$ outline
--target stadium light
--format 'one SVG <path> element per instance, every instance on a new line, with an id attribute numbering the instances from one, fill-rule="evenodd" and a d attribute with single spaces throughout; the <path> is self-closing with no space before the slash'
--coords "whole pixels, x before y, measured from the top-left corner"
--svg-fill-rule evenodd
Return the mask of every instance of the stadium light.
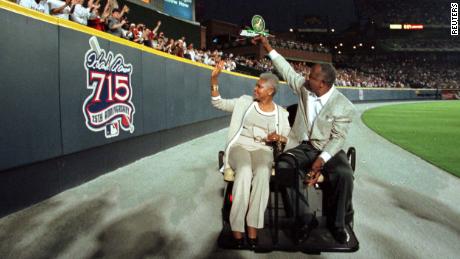
<path id="1" fill-rule="evenodd" d="M 371 49 L 374 50 L 376 48 L 373 46 L 371 46 Z"/>
<path id="2" fill-rule="evenodd" d="M 356 46 L 353 46 L 353 49 L 356 49 Z"/>
<path id="3" fill-rule="evenodd" d="M 335 49 L 337 49 L 337 46 L 334 46 Z"/>
<path id="4" fill-rule="evenodd" d="M 323 44 L 321 43 L 318 44 L 321 46 L 323 46 Z"/>
<path id="5" fill-rule="evenodd" d="M 338 54 L 341 54 L 343 52 L 339 51 L 338 50 Z"/>
<path id="6" fill-rule="evenodd" d="M 398 30 L 402 29 L 402 24 L 390 24 L 389 28 L 392 30 Z"/>
<path id="7" fill-rule="evenodd" d="M 342 47 L 343 45 L 343 43 L 338 44 Z"/>
<path id="8" fill-rule="evenodd" d="M 333 28 L 332 27 L 331 32 L 335 32 L 335 29 Z"/>
<path id="9" fill-rule="evenodd" d="M 362 47 L 364 45 L 361 43 L 359 43 L 359 46 Z"/>
<path id="10" fill-rule="evenodd" d="M 289 31 L 292 32 L 293 32 L 293 28 L 290 28 Z"/>

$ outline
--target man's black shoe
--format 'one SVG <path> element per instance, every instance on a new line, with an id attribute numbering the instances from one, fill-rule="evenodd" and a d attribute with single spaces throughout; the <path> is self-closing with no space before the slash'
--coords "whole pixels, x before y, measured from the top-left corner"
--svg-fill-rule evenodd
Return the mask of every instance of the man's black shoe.
<path id="1" fill-rule="evenodd" d="M 310 234 L 313 229 L 308 226 L 310 225 L 305 224 L 305 225 L 296 231 L 296 233 L 295 240 L 297 244 L 300 244 L 304 242 L 309 238 Z"/>
<path id="2" fill-rule="evenodd" d="M 339 227 L 333 229 L 332 233 L 336 241 L 342 244 L 348 243 L 350 239 L 350 235 L 346 229 L 347 228 Z"/>

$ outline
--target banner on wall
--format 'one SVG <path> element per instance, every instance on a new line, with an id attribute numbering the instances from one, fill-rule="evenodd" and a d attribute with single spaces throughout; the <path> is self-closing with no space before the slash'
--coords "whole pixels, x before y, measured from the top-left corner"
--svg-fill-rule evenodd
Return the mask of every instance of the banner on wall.
<path id="1" fill-rule="evenodd" d="M 97 38 L 93 36 L 89 40 L 90 49 L 85 53 L 84 66 L 87 73 L 87 83 L 86 88 L 91 90 L 88 96 L 83 103 L 82 109 L 85 119 L 85 123 L 88 129 L 94 132 L 104 131 L 104 136 L 107 138 L 117 137 L 122 130 L 132 134 L 135 130 L 133 117 L 135 113 L 135 107 L 132 101 L 132 92 L 131 77 L 133 70 L 132 64 L 126 63 L 122 54 L 115 54 L 110 51 L 106 52 L 105 50 L 100 48 Z"/>
<path id="2" fill-rule="evenodd" d="M 441 95 L 443 100 L 459 100 L 460 98 L 460 90 L 456 89 L 454 90 L 442 90 Z"/>

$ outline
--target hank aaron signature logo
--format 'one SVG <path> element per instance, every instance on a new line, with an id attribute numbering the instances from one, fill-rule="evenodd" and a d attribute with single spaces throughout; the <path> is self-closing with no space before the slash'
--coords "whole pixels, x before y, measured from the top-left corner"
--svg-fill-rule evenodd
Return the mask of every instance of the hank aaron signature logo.
<path id="1" fill-rule="evenodd" d="M 87 88 L 93 91 L 86 99 L 82 107 L 88 129 L 95 132 L 104 131 L 106 138 L 115 137 L 119 135 L 120 129 L 133 133 L 134 132 L 133 117 L 135 112 L 135 108 L 132 102 L 132 97 L 131 76 L 133 69 L 131 64 L 126 64 L 121 54 L 114 55 L 111 51 L 107 52 L 100 48 L 96 37 L 91 37 L 89 41 L 91 49 L 86 52 L 84 65 L 87 72 Z"/>

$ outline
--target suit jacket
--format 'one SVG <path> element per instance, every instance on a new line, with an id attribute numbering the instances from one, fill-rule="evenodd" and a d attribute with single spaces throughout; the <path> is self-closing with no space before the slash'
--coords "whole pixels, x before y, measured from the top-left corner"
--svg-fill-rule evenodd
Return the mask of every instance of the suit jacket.
<path id="1" fill-rule="evenodd" d="M 298 74 L 284 58 L 280 55 L 273 59 L 273 63 L 282 76 L 287 81 L 288 85 L 299 98 L 298 104 L 298 108 L 294 124 L 288 137 L 288 141 L 285 150 L 298 146 L 303 140 L 304 132 L 308 132 L 308 124 L 313 123 L 312 130 L 309 139 L 313 146 L 318 150 L 328 152 L 332 157 L 342 149 L 351 123 L 356 111 L 352 103 L 341 93 L 333 87 L 331 96 L 320 112 L 317 116 L 314 122 L 309 121 L 308 114 L 308 96 L 309 92 L 304 86 L 305 82 L 308 84 L 303 76 Z"/>

